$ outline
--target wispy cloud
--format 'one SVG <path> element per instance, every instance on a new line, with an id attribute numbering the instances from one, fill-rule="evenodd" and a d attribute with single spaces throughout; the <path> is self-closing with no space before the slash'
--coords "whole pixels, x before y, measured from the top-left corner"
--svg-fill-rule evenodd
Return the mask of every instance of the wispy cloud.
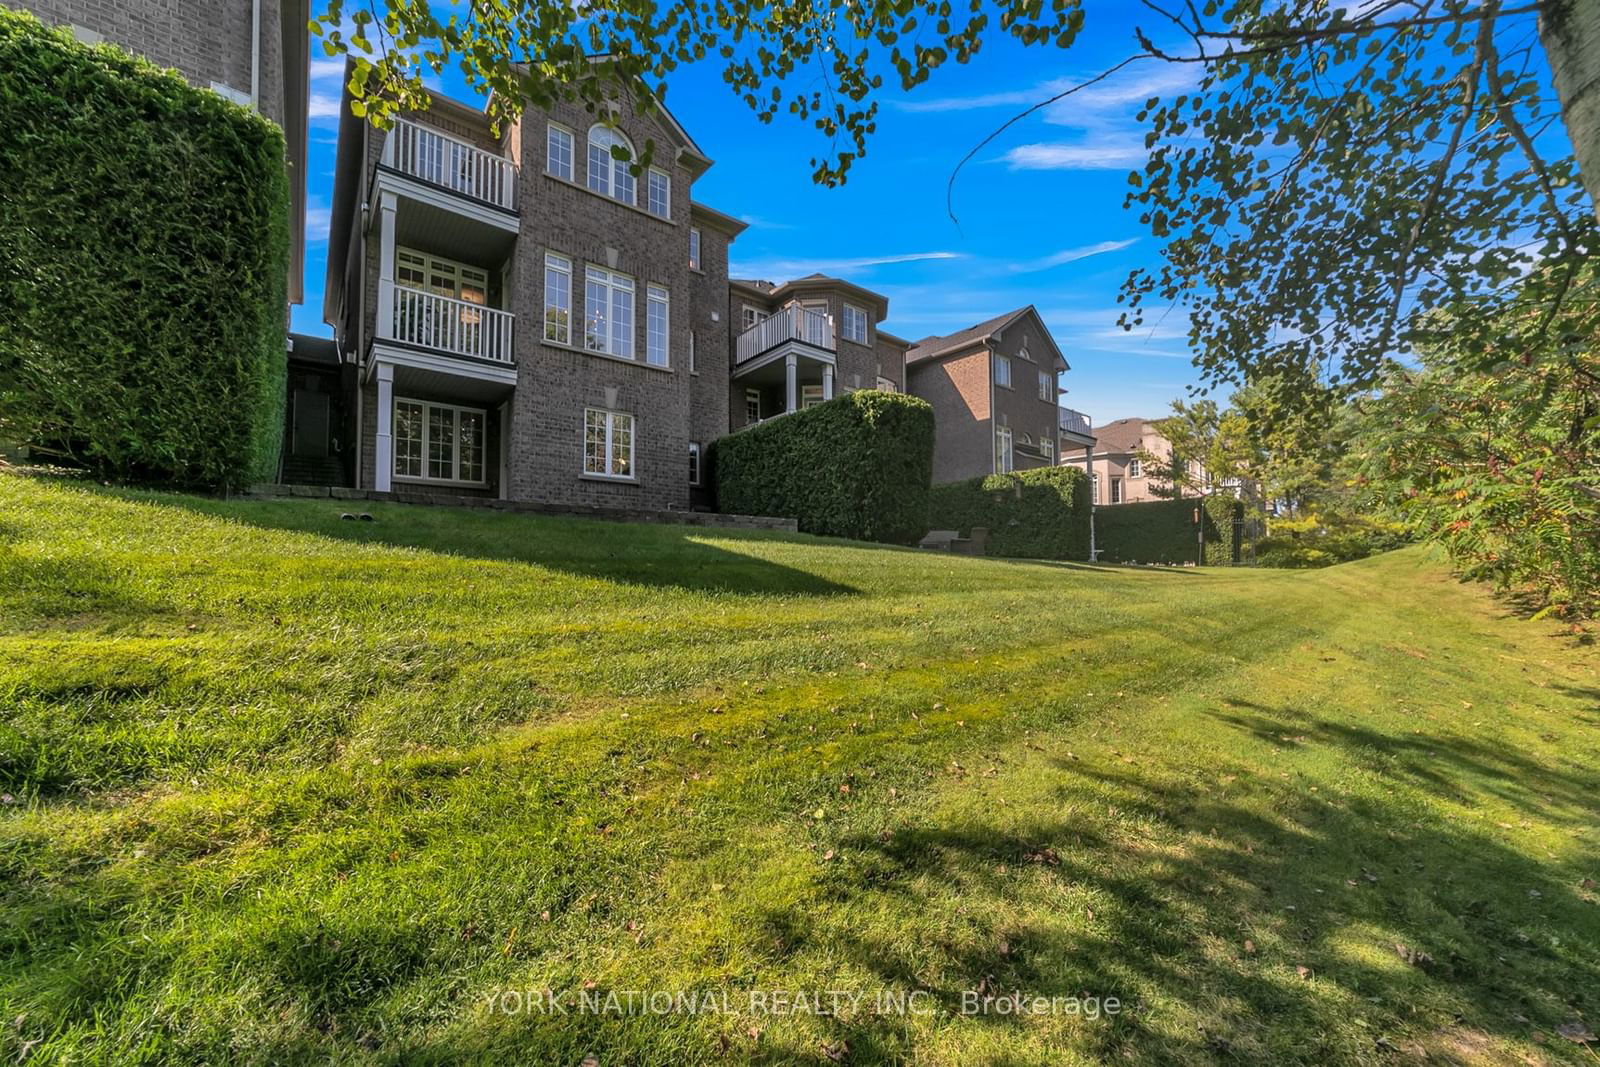
<path id="1" fill-rule="evenodd" d="M 1149 99 L 1193 87 L 1194 72 L 1164 64 L 1139 70 L 1132 69 L 1075 92 L 1046 107 L 1046 121 L 1062 125 L 1079 125 L 1086 120 L 1110 112 L 1121 112 L 1136 104 L 1141 105 Z M 1023 88 L 983 93 L 968 96 L 896 101 L 893 106 L 902 111 L 917 113 L 932 113 L 1002 108 L 1023 108 L 1045 101 L 1087 81 L 1093 74 L 1052 79 Z"/>
<path id="2" fill-rule="evenodd" d="M 346 63 L 344 57 L 318 59 L 311 61 L 309 65 L 309 76 L 312 81 L 336 79 L 342 82 Z"/>
<path id="3" fill-rule="evenodd" d="M 331 221 L 331 207 L 319 197 L 312 197 L 308 203 L 305 216 L 305 236 L 308 244 L 324 243 L 328 240 Z"/>
<path id="4" fill-rule="evenodd" d="M 313 120 L 325 118 L 339 118 L 342 98 L 337 94 L 315 92 L 310 95 L 308 103 L 308 117 Z"/>
<path id="5" fill-rule="evenodd" d="M 1010 269 L 1015 273 L 1028 273 L 1040 271 L 1127 248 L 1137 242 L 1137 238 L 1104 241 L 1089 245 L 1065 249 L 1037 260 L 1014 265 Z"/>
<path id="6" fill-rule="evenodd" d="M 1023 144 L 1009 150 L 999 158 L 1013 170 L 1125 170 L 1138 166 L 1149 157 L 1142 143 L 1132 138 L 1120 138 L 1110 142 L 1047 142 Z"/>
<path id="7" fill-rule="evenodd" d="M 734 276 L 784 280 L 812 273 L 844 273 L 852 271 L 866 271 L 877 267 L 916 262 L 961 259 L 960 253 L 945 251 L 932 251 L 881 256 L 852 258 L 786 259 L 755 260 L 735 263 L 730 266 L 730 274 Z"/>
<path id="8" fill-rule="evenodd" d="M 745 214 L 740 216 L 740 220 L 755 229 L 776 230 L 791 230 L 796 228 L 795 224 L 776 220 L 752 214 Z"/>

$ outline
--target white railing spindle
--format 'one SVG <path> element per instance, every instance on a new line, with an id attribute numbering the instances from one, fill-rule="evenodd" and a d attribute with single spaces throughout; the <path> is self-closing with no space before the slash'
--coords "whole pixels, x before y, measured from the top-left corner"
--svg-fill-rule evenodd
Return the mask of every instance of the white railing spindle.
<path id="1" fill-rule="evenodd" d="M 392 301 L 393 313 L 392 340 L 457 355 L 508 364 L 513 362 L 513 314 L 471 302 L 438 295 L 386 282 L 391 292 L 382 298 Z"/>
<path id="2" fill-rule="evenodd" d="M 515 209 L 516 166 L 509 160 L 461 140 L 407 120 L 397 120 L 390 131 L 385 153 L 385 162 L 401 172 L 510 211 Z"/>

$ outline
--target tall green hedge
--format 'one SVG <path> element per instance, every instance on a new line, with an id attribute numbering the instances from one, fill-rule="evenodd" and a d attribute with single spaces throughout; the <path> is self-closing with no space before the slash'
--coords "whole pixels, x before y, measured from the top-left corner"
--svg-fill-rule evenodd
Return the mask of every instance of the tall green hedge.
<path id="1" fill-rule="evenodd" d="M 1089 557 L 1090 481 L 1081 470 L 1065 467 L 1048 467 L 1008 474 L 988 476 L 934 487 L 930 496 L 929 528 L 952 529 L 965 536 L 976 527 L 988 528 L 987 555 L 1017 558 L 1085 560 Z"/>
<path id="2" fill-rule="evenodd" d="M 273 475 L 281 445 L 285 367 L 288 195 L 283 136 L 271 121 L 109 45 L 87 46 L 27 15 L 0 9 L 0 437 L 78 460 L 103 476 L 197 487 L 230 486 Z"/>
<path id="3" fill-rule="evenodd" d="M 1242 503 L 1230 497 L 1219 496 L 1203 499 L 1191 498 L 1118 504 L 1095 509 L 1095 538 L 1098 557 L 1103 562 L 1182 564 L 1196 564 L 1200 542 L 1196 515 L 1204 522 L 1205 563 L 1209 565 L 1231 565 L 1234 555 L 1235 517 L 1242 514 Z"/>
<path id="4" fill-rule="evenodd" d="M 736 432 L 713 443 L 710 456 L 720 512 L 796 518 L 802 532 L 892 543 L 912 543 L 925 534 L 934 437 L 933 410 L 925 401 L 902 394 L 863 390 Z"/>

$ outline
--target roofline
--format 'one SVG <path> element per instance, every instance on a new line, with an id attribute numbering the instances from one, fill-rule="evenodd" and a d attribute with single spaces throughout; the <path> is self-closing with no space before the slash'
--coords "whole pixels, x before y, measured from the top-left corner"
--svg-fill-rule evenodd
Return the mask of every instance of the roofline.
<path id="1" fill-rule="evenodd" d="M 793 279 L 780 283 L 767 294 L 772 297 L 779 297 L 790 292 L 819 288 L 837 288 L 864 297 L 875 305 L 880 311 L 880 319 L 888 314 L 888 298 L 844 279 L 828 276 L 813 278 Z"/>
<path id="2" fill-rule="evenodd" d="M 306 209 L 308 193 L 308 161 L 310 34 L 307 25 L 310 19 L 309 0 L 286 0 L 279 15 L 283 26 L 296 27 L 296 32 L 285 34 L 282 46 L 284 73 L 284 129 L 291 187 L 291 233 L 288 302 L 300 306 L 304 301 L 304 267 L 306 243 Z"/>
<path id="3" fill-rule="evenodd" d="M 735 239 L 748 228 L 748 224 L 732 216 L 695 201 L 691 201 L 691 218 L 697 218 L 707 222 Z"/>
<path id="4" fill-rule="evenodd" d="M 343 280 L 348 266 L 354 213 L 360 210 L 362 172 L 367 141 L 361 129 L 366 120 L 354 116 L 347 105 L 350 96 L 348 85 L 354 59 L 347 56 L 341 95 L 335 166 L 335 179 L 332 191 L 323 303 L 323 322 L 337 328 L 335 299 L 343 288 Z"/>
<path id="5" fill-rule="evenodd" d="M 880 328 L 877 331 L 878 338 L 889 341 L 909 348 L 912 343 L 908 340 L 898 336 Z"/>

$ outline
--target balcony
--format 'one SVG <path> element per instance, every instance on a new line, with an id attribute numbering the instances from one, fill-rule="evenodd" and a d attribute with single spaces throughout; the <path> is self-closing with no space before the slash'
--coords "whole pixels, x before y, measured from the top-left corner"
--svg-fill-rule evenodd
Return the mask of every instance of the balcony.
<path id="1" fill-rule="evenodd" d="M 433 294 L 385 280 L 380 283 L 378 338 L 447 355 L 509 367 L 514 367 L 513 328 L 515 315 L 471 302 Z"/>
<path id="2" fill-rule="evenodd" d="M 735 366 L 743 365 L 792 342 L 827 353 L 836 352 L 835 334 L 832 319 L 826 312 L 789 305 L 741 333 L 736 339 Z"/>
<path id="3" fill-rule="evenodd" d="M 1090 418 L 1085 413 L 1062 407 L 1059 411 L 1059 428 L 1061 432 L 1073 434 L 1084 437 L 1092 437 Z"/>
<path id="4" fill-rule="evenodd" d="M 445 189 L 483 204 L 510 212 L 516 211 L 517 166 L 509 160 L 471 144 L 409 120 L 396 120 L 384 143 L 382 162 L 399 173 Z"/>

